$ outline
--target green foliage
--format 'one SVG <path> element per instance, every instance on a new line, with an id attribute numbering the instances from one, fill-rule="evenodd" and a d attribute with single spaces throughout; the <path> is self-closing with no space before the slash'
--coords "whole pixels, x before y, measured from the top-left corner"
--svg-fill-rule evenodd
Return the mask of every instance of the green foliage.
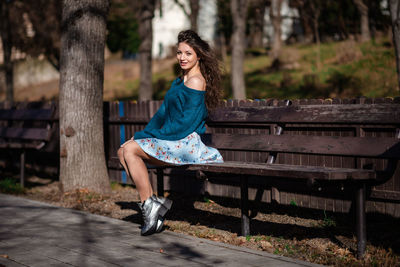
<path id="1" fill-rule="evenodd" d="M 204 196 L 203 201 L 206 203 L 211 203 L 211 200 L 209 198 L 205 197 Z"/>
<path id="2" fill-rule="evenodd" d="M 289 255 L 293 255 L 294 253 L 294 248 L 295 248 L 294 246 L 289 244 L 285 244 L 284 248 Z"/>
<path id="3" fill-rule="evenodd" d="M 325 209 L 324 212 L 324 217 L 323 221 L 322 226 L 326 228 L 336 227 L 336 222 L 334 218 L 332 217 L 327 216 Z"/>
<path id="4" fill-rule="evenodd" d="M 296 206 L 298 206 L 295 200 L 291 200 L 290 202 L 290 206 L 298 207 Z"/>
<path id="5" fill-rule="evenodd" d="M 107 24 L 108 33 L 107 38 L 107 45 L 111 52 L 123 51 L 123 52 L 131 54 L 137 53 L 139 48 L 140 43 L 140 39 L 138 31 L 138 23 L 134 16 L 133 12 L 129 12 L 128 7 L 124 5 L 120 5 L 114 8 L 118 10 L 122 10 L 125 12 L 115 12 L 110 15 Z"/>
<path id="6" fill-rule="evenodd" d="M 319 25 L 319 31 L 323 39 L 336 39 L 342 40 L 346 39 L 351 35 L 360 34 L 360 19 L 359 21 L 360 14 L 353 0 L 339 0 L 335 1 L 313 0 L 316 7 L 320 9 L 320 14 L 318 23 Z M 390 18 L 388 14 L 388 10 L 383 10 L 380 5 L 380 1 L 367 0 L 363 2 L 368 6 L 369 10 L 368 14 L 369 20 L 374 29 L 378 31 L 387 31 L 390 24 Z"/>
<path id="7" fill-rule="evenodd" d="M 24 190 L 19 183 L 17 183 L 15 179 L 10 178 L 7 178 L 0 180 L 0 191 L 1 193 L 14 194 L 21 194 L 25 191 Z"/>
<path id="8" fill-rule="evenodd" d="M 263 240 L 263 237 L 261 236 L 257 236 L 254 238 L 255 242 L 259 242 L 259 241 Z"/>
<path id="9" fill-rule="evenodd" d="M 355 34 L 354 33 L 358 32 L 359 27 L 358 27 L 356 18 L 358 18 L 357 9 L 351 0 L 341 0 L 339 1 L 321 1 L 321 14 L 319 20 L 319 31 L 324 35 L 333 36 L 337 35 L 344 39 L 349 33 Z M 339 19 L 340 23 L 337 23 Z"/>
<path id="10" fill-rule="evenodd" d="M 120 183 L 113 181 L 111 181 L 110 185 L 112 190 L 116 190 L 120 188 L 121 187 L 122 187 Z"/>

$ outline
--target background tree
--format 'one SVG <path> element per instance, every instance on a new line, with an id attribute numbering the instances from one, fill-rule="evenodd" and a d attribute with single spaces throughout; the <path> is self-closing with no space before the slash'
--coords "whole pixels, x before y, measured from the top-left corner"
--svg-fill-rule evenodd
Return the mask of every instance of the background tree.
<path id="1" fill-rule="evenodd" d="M 361 41 L 363 42 L 368 41 L 371 39 L 369 24 L 368 7 L 363 1 L 364 0 L 353 0 L 355 5 L 356 5 L 358 10 L 360 14 Z"/>
<path id="2" fill-rule="evenodd" d="M 6 100 L 10 106 L 14 102 L 13 86 L 13 63 L 11 58 L 12 50 L 11 28 L 10 21 L 9 11 L 10 5 L 10 1 L 1 0 L 0 7 L 0 36 L 2 40 L 3 54 L 3 68 L 5 73 L 6 87 Z"/>
<path id="3" fill-rule="evenodd" d="M 316 55 L 317 69 L 320 69 L 321 62 L 320 49 L 320 43 L 319 24 L 319 19 L 321 12 L 320 13 L 321 7 L 320 9 L 321 5 L 319 0 L 310 0 L 309 6 L 310 10 L 310 13 L 313 14 L 312 17 L 313 29 L 316 45 L 317 43 L 317 49 L 316 47 L 317 52 Z"/>
<path id="4" fill-rule="evenodd" d="M 217 0 L 217 27 L 216 31 L 218 36 L 218 40 L 217 44 L 219 47 L 219 49 L 223 62 L 226 62 L 228 49 L 230 45 L 230 39 L 232 35 L 232 31 L 233 25 L 230 6 L 230 0 Z"/>
<path id="5" fill-rule="evenodd" d="M 152 21 L 154 14 L 156 4 L 156 0 L 150 0 L 146 1 L 140 1 L 140 13 L 138 14 L 139 28 L 139 35 L 141 40 L 139 48 L 140 77 L 139 98 L 140 101 L 151 100 L 153 95 L 152 80 L 152 52 L 153 32 Z"/>
<path id="6" fill-rule="evenodd" d="M 182 10 L 189 20 L 190 21 L 191 29 L 197 32 L 198 30 L 198 24 L 197 26 L 198 16 L 200 8 L 199 0 L 188 0 L 189 2 L 189 9 L 191 10 L 187 10 L 186 6 L 183 1 L 178 0 L 174 0 L 175 3 L 179 5 Z"/>
<path id="7" fill-rule="evenodd" d="M 389 0 L 391 18 L 392 24 L 393 37 L 394 47 L 395 45 L 396 62 L 398 78 L 399 90 L 400 88 L 400 0 Z"/>
<path id="8" fill-rule="evenodd" d="M 375 37 L 378 32 L 383 33 L 385 34 L 389 32 L 389 28 L 391 31 L 391 20 L 389 8 L 389 4 L 386 6 L 382 6 L 381 3 L 382 2 L 371 0 L 369 2 L 368 0 L 369 15 L 371 38 L 375 38 Z"/>
<path id="9" fill-rule="evenodd" d="M 110 187 L 104 153 L 103 122 L 103 90 L 104 68 L 104 55 L 106 31 L 106 20 L 110 2 L 106 0 L 89 0 L 85 1 L 63 0 L 62 5 L 61 59 L 60 80 L 60 95 L 59 99 L 60 111 L 60 180 L 63 191 L 69 191 L 79 188 L 84 188 L 101 193 L 109 193 Z"/>
<path id="10" fill-rule="evenodd" d="M 264 24 L 264 18 L 267 4 L 268 0 L 251 0 L 249 3 L 249 13 L 248 18 L 249 18 L 248 22 L 249 34 L 249 47 L 255 48 L 259 48 L 263 47 Z"/>
<path id="11" fill-rule="evenodd" d="M 347 39 L 352 35 L 356 34 L 360 30 L 357 26 L 359 22 L 357 10 L 354 4 L 351 0 L 341 1 L 322 1 L 314 0 L 314 8 L 318 9 L 320 15 L 317 22 L 318 24 L 318 34 L 324 38 L 329 39 L 335 38 L 336 39 L 343 40 Z M 311 18 L 312 26 L 315 22 L 315 17 L 313 13 L 313 6 L 309 6 L 309 15 Z M 315 30 L 313 30 L 314 38 L 315 43 L 316 41 Z"/>
<path id="12" fill-rule="evenodd" d="M 17 0 L 13 0 L 13 4 L 10 11 L 12 14 L 11 22 L 13 31 L 12 32 L 13 46 L 19 50 L 33 57 L 37 57 L 40 55 L 44 55 L 48 61 L 55 69 L 59 70 L 60 46 L 60 31 L 61 9 L 61 0 L 55 0 L 51 1 L 43 0 L 29 1 Z"/>
<path id="13" fill-rule="evenodd" d="M 108 17 L 107 26 L 108 33 L 107 38 L 107 47 L 114 53 L 122 50 L 123 55 L 132 55 L 138 53 L 139 50 L 140 40 L 138 29 L 139 26 L 136 18 L 135 9 L 130 5 L 134 5 L 134 3 L 128 3 L 125 1 L 118 0 L 120 1 L 112 1 L 110 9 L 110 13 Z"/>
<path id="14" fill-rule="evenodd" d="M 270 18 L 272 23 L 273 29 L 273 34 L 272 43 L 271 54 L 272 60 L 276 60 L 279 57 L 282 45 L 282 38 L 281 40 L 282 31 L 281 27 L 282 23 L 281 9 L 283 0 L 271 0 L 270 9 Z"/>
<path id="15" fill-rule="evenodd" d="M 312 23 L 310 14 L 308 14 L 307 5 L 308 4 L 306 0 L 290 0 L 289 5 L 289 6 L 293 8 L 297 8 L 297 9 L 299 13 L 299 17 L 303 32 L 300 42 L 309 43 L 313 42 L 313 36 Z"/>
<path id="16" fill-rule="evenodd" d="M 234 99 L 246 99 L 246 90 L 245 86 L 243 64 L 244 64 L 245 48 L 246 44 L 245 42 L 246 38 L 245 34 L 246 26 L 247 4 L 247 0 L 231 0 L 231 11 L 233 22 L 233 32 L 231 40 L 232 49 L 231 68 L 231 82 Z"/>
<path id="17" fill-rule="evenodd" d="M 360 25 L 359 12 L 353 0 L 328 1 L 314 0 L 290 0 L 290 6 L 298 9 L 299 13 L 299 17 L 303 31 L 303 38 L 305 42 L 313 42 L 318 43 L 318 40 L 345 40 L 360 32 Z M 363 2 L 367 5 L 368 9 L 373 16 L 369 16 L 369 20 L 375 24 L 377 28 L 384 29 L 388 22 L 384 22 L 384 17 L 377 1 L 373 0 L 368 1 L 364 0 Z"/>

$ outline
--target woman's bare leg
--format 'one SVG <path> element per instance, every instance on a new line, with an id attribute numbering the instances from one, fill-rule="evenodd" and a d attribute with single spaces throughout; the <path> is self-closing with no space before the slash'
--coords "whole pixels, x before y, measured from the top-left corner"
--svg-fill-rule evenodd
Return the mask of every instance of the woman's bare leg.
<path id="1" fill-rule="evenodd" d="M 149 162 L 152 164 L 159 165 L 163 163 L 155 159 L 146 154 L 134 140 L 130 140 L 125 142 L 118 151 L 118 156 L 121 163 L 135 184 L 140 196 L 141 202 L 143 202 L 149 197 L 154 194 L 150 182 L 147 168 L 144 161 Z"/>

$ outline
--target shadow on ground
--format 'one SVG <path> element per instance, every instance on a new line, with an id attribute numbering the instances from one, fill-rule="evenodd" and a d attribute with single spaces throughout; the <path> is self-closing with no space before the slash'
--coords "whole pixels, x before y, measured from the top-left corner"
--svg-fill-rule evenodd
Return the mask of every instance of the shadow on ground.
<path id="1" fill-rule="evenodd" d="M 356 241 L 352 214 L 324 213 L 323 211 L 298 207 L 286 206 L 282 205 L 251 202 L 252 209 L 251 214 L 252 218 L 251 223 L 251 235 L 263 235 L 288 239 L 296 238 L 298 240 L 317 238 L 327 238 L 340 246 L 348 248 L 352 251 L 356 251 Z M 236 208 L 240 207 L 240 201 L 224 198 L 212 197 L 212 201 L 216 203 L 221 207 L 214 211 L 206 211 L 195 208 L 195 202 L 204 202 L 204 197 L 197 197 L 185 196 L 179 193 L 173 193 L 169 197 L 175 202 L 166 219 L 177 221 L 184 221 L 194 225 L 203 225 L 207 227 L 231 232 L 240 235 L 241 228 L 240 209 L 233 215 L 223 215 L 224 208 Z M 386 249 L 391 248 L 396 254 L 400 253 L 400 220 L 392 217 L 380 214 L 367 214 L 367 238 L 368 242 L 377 247 L 382 247 Z M 254 217 L 259 213 L 264 214 L 272 214 L 285 215 L 297 218 L 311 218 L 316 220 L 315 225 L 310 227 L 298 225 L 294 223 L 284 222 L 280 223 Z M 140 224 L 142 220 L 138 205 L 134 202 L 116 202 L 123 209 L 130 209 L 138 211 L 138 213 L 124 218 L 124 220 Z"/>

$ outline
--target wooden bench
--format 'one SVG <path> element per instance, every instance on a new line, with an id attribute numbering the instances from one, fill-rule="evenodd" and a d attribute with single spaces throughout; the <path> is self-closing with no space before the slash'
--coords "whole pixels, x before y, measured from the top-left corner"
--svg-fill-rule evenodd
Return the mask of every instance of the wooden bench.
<path id="1" fill-rule="evenodd" d="M 248 195 L 248 182 L 249 178 L 263 179 L 263 182 L 282 180 L 296 185 L 300 181 L 312 186 L 322 187 L 349 187 L 356 195 L 354 202 L 356 219 L 357 253 L 359 257 L 363 256 L 366 246 L 366 220 L 365 209 L 367 188 L 385 182 L 393 176 L 400 156 L 400 104 L 381 104 L 377 105 L 357 104 L 348 105 L 302 105 L 280 106 L 230 107 L 219 108 L 210 114 L 207 124 L 213 133 L 205 134 L 202 138 L 207 145 L 217 148 L 225 155 L 231 151 L 256 152 L 265 156 L 260 160 L 252 161 L 252 157 L 216 164 L 205 164 L 180 167 L 192 171 L 196 171 L 198 177 L 211 177 L 215 175 L 227 175 L 240 181 L 241 203 L 241 214 L 242 235 L 246 236 L 250 234 L 250 225 Z M 246 127 L 263 129 L 264 133 L 260 134 L 250 129 L 247 133 L 224 133 L 223 127 L 233 128 L 238 126 L 242 129 Z M 332 157 L 331 163 L 321 167 L 321 162 L 302 160 L 303 155 L 327 157 Z M 163 194 L 164 187 L 163 168 L 157 168 L 157 194 Z M 288 155 L 298 156 L 296 162 L 289 164 L 278 164 Z M 370 132 L 375 127 L 383 127 L 387 133 L 383 136 L 376 136 Z M 351 159 L 352 164 L 344 166 L 340 163 L 343 157 Z M 377 159 L 386 165 L 383 169 L 375 168 Z M 324 137 L 324 131 L 315 133 L 322 129 L 334 133 Z"/>
<path id="2" fill-rule="evenodd" d="M 31 109 L 24 108 L 22 109 L 0 109 L 0 149 L 5 150 L 16 150 L 20 155 L 20 184 L 24 188 L 25 176 L 26 150 L 41 150 L 50 139 L 56 129 L 53 126 L 55 108 L 41 109 Z"/>

